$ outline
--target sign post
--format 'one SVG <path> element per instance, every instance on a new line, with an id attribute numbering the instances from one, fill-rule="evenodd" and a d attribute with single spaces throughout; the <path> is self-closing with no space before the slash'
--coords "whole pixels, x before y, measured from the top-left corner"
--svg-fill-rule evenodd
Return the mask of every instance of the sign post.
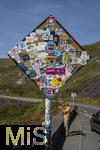
<path id="1" fill-rule="evenodd" d="M 51 135 L 51 114 L 52 116 L 51 111 L 51 98 L 45 98 L 45 128 L 47 132 L 47 144 L 49 145 L 46 145 L 48 149 L 50 149 L 51 137 L 50 139 Z"/>
<path id="2" fill-rule="evenodd" d="M 76 97 L 76 93 L 74 91 L 73 93 L 72 91 L 71 96 L 73 100 L 73 109 L 75 104 L 75 99 L 74 98 Z"/>
<path id="3" fill-rule="evenodd" d="M 42 23 L 29 34 L 20 42 L 10 51 L 8 53 L 9 56 L 18 66 L 38 87 L 44 94 L 46 96 L 45 101 L 45 126 L 48 132 L 47 136 L 49 140 L 49 146 L 50 144 L 50 136 L 52 131 L 51 124 L 51 99 L 55 93 L 59 92 L 60 89 L 71 76 L 82 66 L 86 64 L 89 57 L 88 57 L 87 53 L 78 43 L 64 28 L 55 18 L 55 17 L 50 15 L 50 16 L 45 19 Z M 74 104 L 74 96 L 73 98 L 73 106 Z"/>

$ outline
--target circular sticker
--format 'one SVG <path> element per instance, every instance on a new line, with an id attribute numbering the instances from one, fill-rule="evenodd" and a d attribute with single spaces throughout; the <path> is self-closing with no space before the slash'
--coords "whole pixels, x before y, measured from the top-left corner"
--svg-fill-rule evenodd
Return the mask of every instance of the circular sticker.
<path id="1" fill-rule="evenodd" d="M 47 88 L 43 89 L 45 95 L 49 96 L 53 96 L 54 92 L 54 90 L 50 88 L 45 89 Z"/>

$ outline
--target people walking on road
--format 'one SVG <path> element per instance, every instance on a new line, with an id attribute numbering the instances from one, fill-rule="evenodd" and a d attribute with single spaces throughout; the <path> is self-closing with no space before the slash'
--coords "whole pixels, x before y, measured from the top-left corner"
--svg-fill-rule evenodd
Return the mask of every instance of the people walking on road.
<path id="1" fill-rule="evenodd" d="M 71 108 L 69 104 L 70 103 L 66 103 L 61 106 L 58 107 L 63 111 L 64 127 L 65 131 L 65 136 L 68 136 L 69 135 L 70 125 L 70 121 L 69 123 L 70 120 Z"/>

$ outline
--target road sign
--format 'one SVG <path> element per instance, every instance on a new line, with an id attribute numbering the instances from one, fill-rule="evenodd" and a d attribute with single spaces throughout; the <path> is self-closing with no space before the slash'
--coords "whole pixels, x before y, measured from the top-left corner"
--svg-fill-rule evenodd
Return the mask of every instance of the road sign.
<path id="1" fill-rule="evenodd" d="M 73 102 L 73 108 L 74 110 L 75 100 L 74 98 L 76 97 L 76 92 L 72 92 L 71 95 Z"/>
<path id="2" fill-rule="evenodd" d="M 76 70 L 80 68 L 81 66 L 86 64 L 88 56 L 87 53 L 61 25 L 53 16 L 50 16 L 34 30 L 28 35 L 11 50 L 8 54 L 17 64 L 31 80 L 35 82 L 35 83 L 43 93 L 47 96 L 52 96 L 59 91 L 59 90 L 64 84 L 73 74 Z"/>
<path id="3" fill-rule="evenodd" d="M 74 91 L 72 94 L 71 92 L 71 97 L 76 97 L 76 93 Z"/>

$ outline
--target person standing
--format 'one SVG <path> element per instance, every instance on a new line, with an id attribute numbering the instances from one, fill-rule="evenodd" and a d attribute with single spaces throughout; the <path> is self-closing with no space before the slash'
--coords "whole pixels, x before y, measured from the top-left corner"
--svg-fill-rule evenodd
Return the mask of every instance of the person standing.
<path id="1" fill-rule="evenodd" d="M 69 103 L 65 103 L 67 104 L 64 104 L 61 106 L 58 107 L 63 111 L 63 114 L 64 124 L 65 136 L 67 136 L 69 135 L 70 125 L 70 121 L 69 123 L 70 119 L 71 109 Z"/>

